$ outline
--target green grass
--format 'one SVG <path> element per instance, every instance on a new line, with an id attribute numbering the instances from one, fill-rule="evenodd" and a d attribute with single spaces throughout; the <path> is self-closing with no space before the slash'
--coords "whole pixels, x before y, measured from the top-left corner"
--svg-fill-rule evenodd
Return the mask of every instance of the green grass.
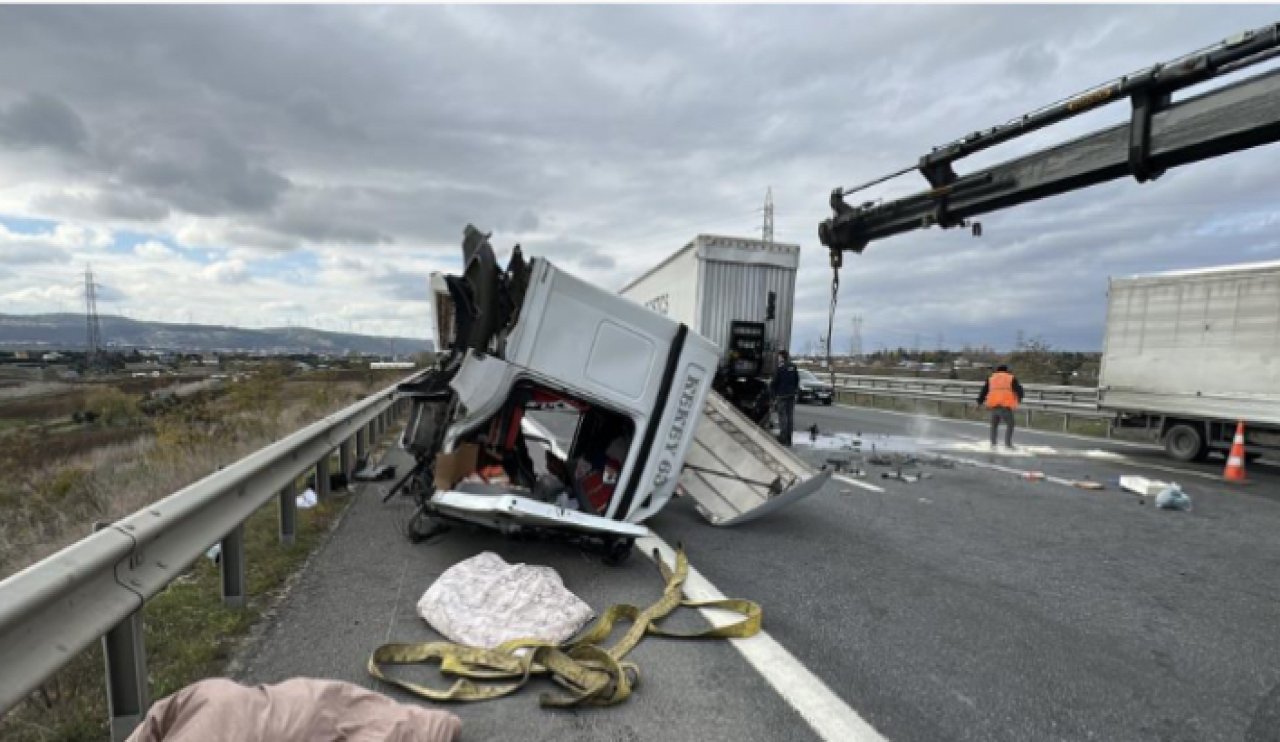
<path id="1" fill-rule="evenodd" d="M 350 499 L 346 496 L 326 500 L 314 509 L 298 511 L 296 541 L 291 547 L 280 546 L 275 500 L 252 515 L 245 524 L 246 576 L 249 599 L 244 609 L 230 609 L 220 603 L 220 568 L 202 556 L 192 568 L 144 606 L 144 635 L 152 699 L 159 699 L 199 679 L 221 675 L 239 643 L 287 581 L 324 537 Z M 0 739 L 18 742 L 39 742 L 99 740 L 108 739 L 106 700 L 103 688 L 103 664 L 100 642 L 96 642 L 48 681 L 43 688 L 0 720 Z"/>

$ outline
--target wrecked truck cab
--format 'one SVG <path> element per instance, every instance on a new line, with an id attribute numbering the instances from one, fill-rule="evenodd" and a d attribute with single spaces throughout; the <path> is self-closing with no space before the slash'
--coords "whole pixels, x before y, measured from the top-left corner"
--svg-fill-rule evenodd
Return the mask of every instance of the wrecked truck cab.
<path id="1" fill-rule="evenodd" d="M 727 526 L 743 523 L 814 493 L 826 482 L 831 472 L 815 472 L 710 390 L 720 355 L 715 344 L 675 321 L 575 277 L 540 258 L 526 261 L 517 246 L 506 269 L 499 269 L 486 235 L 468 226 L 463 248 L 464 274 L 431 276 L 437 343 L 449 354 L 429 371 L 399 389 L 415 403 L 400 444 L 416 458 L 405 484 L 419 505 L 409 528 L 411 538 L 430 535 L 433 521 L 466 521 L 509 533 L 552 532 L 603 545 L 612 558 L 623 558 L 634 539 L 649 533 L 642 523 L 664 507 L 680 485 L 712 525 Z"/>
<path id="2" fill-rule="evenodd" d="M 431 277 L 438 339 L 450 356 L 426 378 L 401 388 L 416 404 L 400 443 L 416 457 L 420 509 L 424 515 L 474 522 L 509 532 L 550 527 L 610 538 L 632 539 L 648 532 L 639 524 L 662 508 L 672 496 L 719 358 L 716 346 L 681 325 L 564 272 L 542 258 L 525 261 L 517 249 L 506 271 L 500 270 L 485 236 L 469 227 L 464 245 L 464 275 Z M 574 416 L 570 450 L 562 451 L 536 417 L 551 406 Z"/>

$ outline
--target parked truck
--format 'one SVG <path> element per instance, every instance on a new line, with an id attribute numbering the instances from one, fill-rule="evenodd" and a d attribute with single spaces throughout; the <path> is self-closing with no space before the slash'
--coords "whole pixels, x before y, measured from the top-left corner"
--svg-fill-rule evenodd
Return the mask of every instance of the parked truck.
<path id="1" fill-rule="evenodd" d="M 1280 450 L 1280 261 L 1111 279 L 1104 349 L 1099 382 L 1100 406 L 1116 413 L 1120 425 L 1144 427 L 1158 435 L 1170 457 L 1185 461 L 1203 459 L 1214 451 L 1228 451 L 1239 419 L 1247 425 L 1247 449 L 1251 457 Z"/>
<path id="2" fill-rule="evenodd" d="M 654 311 L 686 325 L 719 346 L 721 356 L 713 389 L 757 423 L 765 422 L 770 410 L 769 380 L 776 365 L 776 352 L 790 346 L 796 276 L 800 246 L 739 237 L 702 234 L 624 287 L 620 294 Z"/>

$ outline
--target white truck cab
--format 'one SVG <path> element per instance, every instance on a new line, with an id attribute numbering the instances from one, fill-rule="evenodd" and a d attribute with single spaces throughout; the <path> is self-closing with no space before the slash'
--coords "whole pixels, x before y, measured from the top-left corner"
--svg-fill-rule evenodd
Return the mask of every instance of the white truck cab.
<path id="1" fill-rule="evenodd" d="M 401 388 L 416 404 L 401 444 L 417 458 L 415 473 L 420 518 L 470 521 L 509 532 L 550 529 L 601 540 L 612 549 L 629 550 L 630 540 L 649 532 L 640 524 L 667 504 L 682 481 L 700 494 L 720 499 L 731 488 L 731 511 L 699 499 L 700 509 L 719 524 L 770 499 L 788 500 L 811 492 L 824 482 L 784 449 L 769 457 L 768 480 L 745 479 L 739 474 L 700 467 L 696 483 L 683 466 L 700 428 L 720 354 L 718 347 L 686 326 L 575 277 L 540 258 L 526 262 L 517 248 L 506 271 L 498 269 L 487 236 L 468 226 L 464 243 L 464 275 L 431 277 L 439 343 L 449 346 L 449 357 L 420 380 Z M 742 456 L 731 427 L 745 422 L 718 417 L 718 448 L 741 455 L 732 460 L 758 459 L 761 442 L 769 446 L 769 436 L 753 436 L 748 442 L 755 452 Z M 715 454 L 702 445 L 700 457 L 714 464 Z"/>

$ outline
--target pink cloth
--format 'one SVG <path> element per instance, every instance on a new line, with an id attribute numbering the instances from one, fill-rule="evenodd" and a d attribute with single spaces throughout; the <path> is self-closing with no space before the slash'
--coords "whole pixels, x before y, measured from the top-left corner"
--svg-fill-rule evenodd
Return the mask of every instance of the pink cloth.
<path id="1" fill-rule="evenodd" d="M 306 678 L 291 679 L 277 684 L 247 687 L 219 677 L 194 683 L 152 705 L 144 721 L 129 738 L 129 742 L 206 742 L 213 739 L 240 742 L 338 741 L 351 742 L 452 742 L 460 735 L 461 719 L 447 711 L 398 703 L 390 698 L 349 683 Z"/>

